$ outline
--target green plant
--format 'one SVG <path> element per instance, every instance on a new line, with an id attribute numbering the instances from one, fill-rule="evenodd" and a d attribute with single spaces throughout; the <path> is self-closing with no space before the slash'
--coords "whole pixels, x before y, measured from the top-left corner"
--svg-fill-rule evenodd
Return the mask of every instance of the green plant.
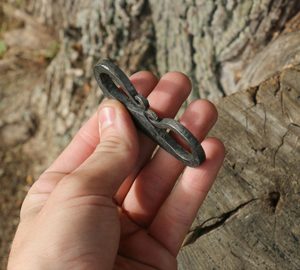
<path id="1" fill-rule="evenodd" d="M 0 57 L 4 57 L 3 56 L 7 50 L 7 47 L 4 41 L 2 40 L 0 40 Z"/>

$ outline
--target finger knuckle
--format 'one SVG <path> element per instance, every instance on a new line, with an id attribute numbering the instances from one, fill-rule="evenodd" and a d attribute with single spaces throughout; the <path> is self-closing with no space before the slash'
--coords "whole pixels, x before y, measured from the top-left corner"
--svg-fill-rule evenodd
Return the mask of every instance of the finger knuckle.
<path id="1" fill-rule="evenodd" d="M 120 155 L 124 155 L 126 156 L 134 151 L 132 144 L 131 144 L 128 142 L 123 140 L 119 137 L 120 136 L 114 135 L 109 136 L 109 137 L 99 144 L 96 150 L 98 152 L 112 154 L 118 153 L 116 154 Z"/>

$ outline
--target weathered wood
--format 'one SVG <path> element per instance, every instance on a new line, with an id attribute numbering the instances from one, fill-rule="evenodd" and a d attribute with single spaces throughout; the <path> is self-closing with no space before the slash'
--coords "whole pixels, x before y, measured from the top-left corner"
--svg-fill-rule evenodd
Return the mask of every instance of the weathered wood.
<path id="1" fill-rule="evenodd" d="M 219 120 L 211 135 L 222 139 L 227 149 L 227 153 L 224 166 L 219 176 L 202 208 L 179 257 L 180 269 L 300 269 L 300 180 L 299 176 L 300 148 L 300 66 L 293 68 L 287 69 L 255 87 L 232 95 L 220 101 L 218 105 L 219 115 Z"/>
<path id="2" fill-rule="evenodd" d="M 280 71 L 287 67 L 291 66 L 296 65 L 300 62 L 300 31 L 296 31 L 286 34 L 282 34 L 257 54 L 245 69 L 241 80 L 237 83 L 236 88 L 240 90 L 246 89 L 251 86 L 255 86 L 269 77 L 275 73 Z M 300 17 L 298 18 L 299 22 L 300 22 Z"/>

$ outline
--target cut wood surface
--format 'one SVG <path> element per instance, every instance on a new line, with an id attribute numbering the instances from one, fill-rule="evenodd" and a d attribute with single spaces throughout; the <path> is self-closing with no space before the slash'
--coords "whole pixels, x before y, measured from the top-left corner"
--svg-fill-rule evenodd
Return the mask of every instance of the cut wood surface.
<path id="1" fill-rule="evenodd" d="M 257 86 L 222 99 L 218 104 L 219 120 L 211 135 L 221 138 L 226 146 L 227 152 L 224 166 L 206 201 L 200 211 L 179 258 L 179 269 L 284 269 L 300 269 L 300 250 L 299 246 L 300 236 L 300 133 L 300 66 L 293 68 L 287 69 Z"/>

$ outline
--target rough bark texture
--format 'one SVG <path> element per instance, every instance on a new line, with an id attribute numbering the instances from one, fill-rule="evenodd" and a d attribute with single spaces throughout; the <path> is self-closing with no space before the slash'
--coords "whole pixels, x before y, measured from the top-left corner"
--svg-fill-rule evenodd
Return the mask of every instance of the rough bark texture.
<path id="1" fill-rule="evenodd" d="M 163 1 L 157 0 L 150 0 L 153 14 L 153 20 L 156 32 L 157 64 L 159 71 L 163 73 L 171 69 L 175 69 L 183 71 L 190 75 L 193 80 L 195 95 L 215 100 L 222 96 L 227 95 L 237 90 L 236 85 L 242 75 L 244 70 L 251 62 L 256 53 L 266 46 L 278 31 L 282 30 L 287 19 L 291 17 L 300 7 L 299 1 L 271 0 L 263 0 L 259 1 L 253 0 L 212 1 L 196 0 L 180 0 L 176 1 L 170 0 Z"/>
<path id="2" fill-rule="evenodd" d="M 41 171 L 53 160 L 82 124 L 93 112 L 102 98 L 92 74 L 92 67 L 98 59 L 108 57 L 116 61 L 128 74 L 141 69 L 149 69 L 158 74 L 171 70 L 186 72 L 192 79 L 194 90 L 190 100 L 199 96 L 217 100 L 221 97 L 252 86 L 248 91 L 235 94 L 219 101 L 220 120 L 213 133 L 226 143 L 227 153 L 224 167 L 217 182 L 200 212 L 179 258 L 179 269 L 275 269 L 296 269 L 300 268 L 299 255 L 299 182 L 297 166 L 299 158 L 299 68 L 289 69 L 262 83 L 270 75 L 289 66 L 298 64 L 300 59 L 299 44 L 300 14 L 285 24 L 300 8 L 297 0 L 224 1 L 204 1 L 110 0 L 46 1 L 32 0 L 22 1 L 8 0 L 0 6 L 0 44 L 3 39 L 7 47 L 4 56 L 0 55 L 0 211 L 0 254 L 4 268 L 11 238 L 18 220 L 18 210 L 28 188 Z"/>

